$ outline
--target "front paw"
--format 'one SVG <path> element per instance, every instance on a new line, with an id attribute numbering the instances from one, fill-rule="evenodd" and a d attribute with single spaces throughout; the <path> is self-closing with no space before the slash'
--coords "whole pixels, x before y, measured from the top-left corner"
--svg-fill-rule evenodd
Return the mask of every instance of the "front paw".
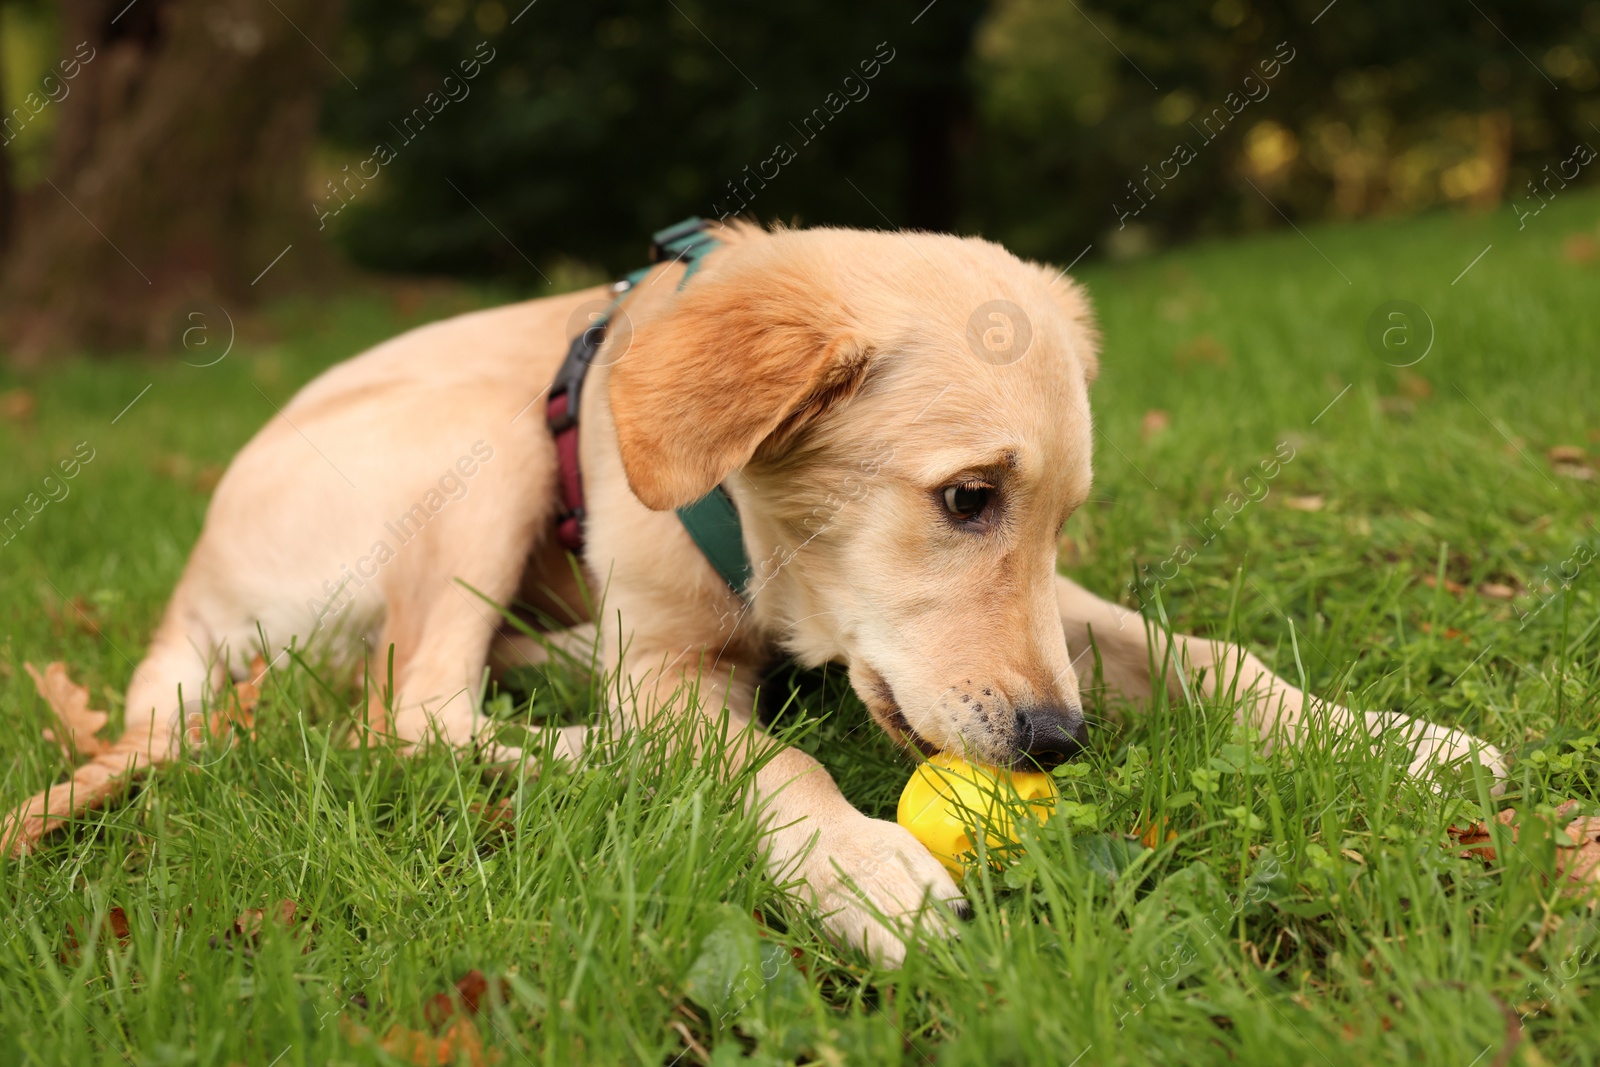
<path id="1" fill-rule="evenodd" d="M 1503 780 L 1509 777 L 1505 757 L 1498 748 L 1466 732 L 1397 713 L 1368 713 L 1366 718 L 1373 735 L 1390 734 L 1398 737 L 1411 747 L 1413 757 L 1408 769 L 1411 775 L 1421 777 L 1438 767 L 1455 764 L 1468 765 L 1475 759 L 1495 779 Z M 1491 790 L 1497 794 L 1504 789 L 1503 781 Z"/>
<path id="2" fill-rule="evenodd" d="M 918 931 L 943 936 L 950 932 L 948 907 L 960 906 L 961 892 L 945 868 L 908 831 L 895 823 L 859 816 L 820 835 L 806 859 L 802 870 L 808 891 L 833 941 L 863 950 L 879 967 L 900 967 L 906 955 L 906 941 Z"/>

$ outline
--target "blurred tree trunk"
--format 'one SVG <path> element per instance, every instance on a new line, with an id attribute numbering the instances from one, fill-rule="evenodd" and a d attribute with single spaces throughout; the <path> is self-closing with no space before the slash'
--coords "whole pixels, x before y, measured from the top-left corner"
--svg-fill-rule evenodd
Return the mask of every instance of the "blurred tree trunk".
<path id="1" fill-rule="evenodd" d="M 0 128 L 0 256 L 3 256 L 12 236 L 15 216 L 15 190 L 12 171 L 9 133 Z M 4 93 L 5 78 L 3 26 L 0 26 L 0 117 L 7 111 Z M 0 20 L 4 19 L 3 5 L 0 5 Z"/>
<path id="2" fill-rule="evenodd" d="M 47 181 L 23 195 L 14 236 L 0 265 L 0 342 L 22 361 L 74 347 L 159 347 L 172 336 L 187 304 L 212 299 L 236 307 L 265 288 L 325 267 L 304 189 L 322 90 L 336 73 L 328 58 L 340 15 L 334 0 L 61 0 L 62 57 L 82 64 L 59 111 Z M 295 249 L 256 287 L 251 283 L 292 242 Z"/>

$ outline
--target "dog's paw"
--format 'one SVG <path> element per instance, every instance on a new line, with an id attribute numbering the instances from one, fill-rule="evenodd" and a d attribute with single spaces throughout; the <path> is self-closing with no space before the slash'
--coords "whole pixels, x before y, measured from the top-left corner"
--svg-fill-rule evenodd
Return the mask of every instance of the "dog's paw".
<path id="1" fill-rule="evenodd" d="M 806 886 L 834 941 L 861 949 L 879 966 L 895 968 L 904 963 L 907 939 L 919 932 L 939 936 L 950 934 L 950 909 L 963 907 L 961 893 L 947 870 L 906 829 L 894 823 L 861 816 L 822 834 L 806 859 L 803 870 Z"/>
<path id="2" fill-rule="evenodd" d="M 1411 747 L 1413 758 L 1407 770 L 1415 777 L 1428 776 L 1435 768 L 1452 765 L 1469 765 L 1474 759 L 1491 775 L 1502 782 L 1509 776 L 1505 757 L 1498 748 L 1466 732 L 1397 713 L 1368 713 L 1366 717 L 1370 729 L 1374 736 L 1385 734 L 1397 736 Z M 1497 784 L 1492 791 L 1497 794 L 1505 789 L 1503 784 Z"/>

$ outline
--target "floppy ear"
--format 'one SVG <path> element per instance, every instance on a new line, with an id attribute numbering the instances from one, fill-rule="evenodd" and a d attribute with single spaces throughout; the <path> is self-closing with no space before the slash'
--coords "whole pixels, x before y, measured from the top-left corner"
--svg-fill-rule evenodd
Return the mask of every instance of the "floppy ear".
<path id="1" fill-rule="evenodd" d="M 653 510 L 668 510 L 698 500 L 751 458 L 765 440 L 785 437 L 857 389 L 861 381 L 869 351 L 847 324 L 837 301 L 820 292 L 815 279 L 763 270 L 758 281 L 709 277 L 690 287 L 665 316 L 640 325 L 629 349 L 610 374 L 609 397 L 626 478 L 637 497 Z"/>

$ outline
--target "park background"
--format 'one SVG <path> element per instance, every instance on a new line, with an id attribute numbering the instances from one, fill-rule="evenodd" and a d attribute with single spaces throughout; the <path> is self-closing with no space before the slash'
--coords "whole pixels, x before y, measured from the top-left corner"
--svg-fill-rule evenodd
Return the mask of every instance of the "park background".
<path id="1" fill-rule="evenodd" d="M 1106 2 L 1099 0 L 767 4 L 266 0 L 0 0 L 0 519 L 0 752 L 0 808 L 65 777 L 80 757 L 44 734 L 57 723 L 27 670 L 58 661 L 118 732 L 123 691 L 193 545 L 223 466 L 308 380 L 370 345 L 452 314 L 601 281 L 639 265 L 651 230 L 743 203 L 757 220 L 973 232 L 1066 269 L 1089 290 L 1105 340 L 1094 410 L 1096 486 L 1059 543 L 1062 569 L 1162 626 L 1238 640 L 1307 690 L 1358 708 L 1407 712 L 1471 731 L 1505 750 L 1514 773 L 1502 798 L 1468 773 L 1410 781 L 1403 750 L 1316 733 L 1303 749 L 1267 751 L 1233 725 L 1234 699 L 1202 689 L 1135 711 L 1088 693 L 1092 744 L 1062 772 L 1060 814 L 964 883 L 973 912 L 957 940 L 925 939 L 893 973 L 829 944 L 815 916 L 762 870 L 743 777 L 699 766 L 650 733 L 607 745 L 603 762 L 493 778 L 444 751 L 402 760 L 384 745 L 350 744 L 381 662 L 358 684 L 308 654 L 261 681 L 252 723 L 227 726 L 24 860 L 0 859 L 0 1062 L 37 1064 L 604 1063 L 1209 1064 L 1436 1063 L 1461 1067 L 1600 1063 L 1600 924 L 1571 872 L 1600 845 L 1561 844 L 1559 821 L 1600 814 L 1600 359 L 1600 197 L 1594 188 L 1600 3 Z M 776 673 L 765 681 L 785 737 L 814 751 L 864 813 L 890 818 L 912 761 L 876 733 L 839 677 Z M 604 686 L 579 669 L 508 678 L 485 705 L 504 725 L 602 720 Z M 1520 837 L 1492 836 L 1496 811 L 1515 812 Z"/>
<path id="2" fill-rule="evenodd" d="M 0 345 L 24 362 L 84 348 L 161 350 L 179 343 L 196 309 L 241 313 L 276 294 L 322 292 L 355 274 L 493 280 L 522 295 L 611 275 L 637 264 L 646 235 L 685 216 L 735 212 L 766 221 L 982 233 L 1023 255 L 1061 263 L 1136 257 L 1179 242 L 1328 219 L 1391 218 L 1427 211 L 1530 211 L 1593 169 L 1562 164 L 1579 142 L 1599 143 L 1600 3 L 1542 0 L 1491 7 L 1472 0 L 1412 4 L 1026 0 L 744 5 L 693 0 L 560 3 L 553 0 L 5 0 L 0 3 L 0 96 L 6 115 L 0 159 Z"/>

